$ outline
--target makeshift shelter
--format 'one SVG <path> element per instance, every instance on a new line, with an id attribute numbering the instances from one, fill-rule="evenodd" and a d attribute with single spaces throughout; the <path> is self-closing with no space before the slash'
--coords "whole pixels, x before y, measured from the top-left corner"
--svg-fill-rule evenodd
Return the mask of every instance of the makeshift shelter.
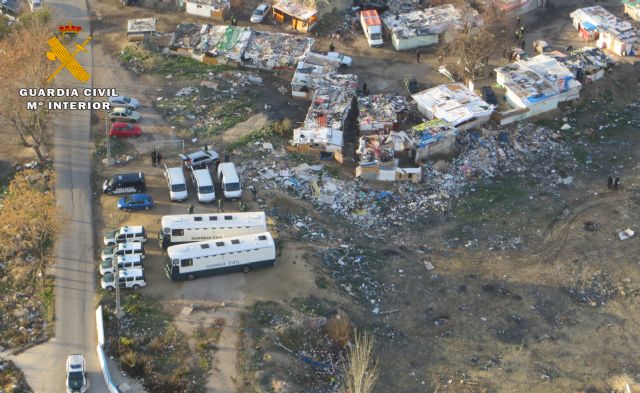
<path id="1" fill-rule="evenodd" d="M 456 137 L 458 132 L 454 126 L 446 120 L 440 119 L 435 119 L 419 124 L 411 128 L 410 133 L 410 137 L 413 141 L 415 152 L 415 162 L 417 164 L 433 157 L 446 156 L 451 155 L 454 151 Z"/>
<path id="2" fill-rule="evenodd" d="M 413 95 L 412 96 L 418 106 L 418 110 L 429 119 L 439 118 L 447 121 L 460 130 L 471 128 L 484 124 L 488 121 L 494 109 L 494 107 L 483 100 L 461 83 L 453 83 L 440 85 Z"/>
<path id="3" fill-rule="evenodd" d="M 205 17 L 218 21 L 224 20 L 230 9 L 230 0 L 186 0 L 186 12 L 187 14 Z"/>
<path id="4" fill-rule="evenodd" d="M 623 0 L 625 14 L 629 16 L 631 18 L 637 21 L 640 21 L 640 0 Z"/>
<path id="5" fill-rule="evenodd" d="M 387 181 L 410 181 L 416 183 L 421 180 L 421 168 L 413 163 L 410 159 L 413 152 L 413 144 L 411 140 L 405 132 L 392 132 L 387 135 L 375 135 L 363 136 L 359 138 L 359 144 L 355 154 L 359 156 L 359 164 L 356 168 L 355 175 L 368 180 Z"/>
<path id="6" fill-rule="evenodd" d="M 358 97 L 358 123 L 360 135 L 365 135 L 373 133 L 388 132 L 398 129 L 399 124 L 404 121 L 409 110 L 409 103 L 404 96 L 388 94 Z"/>
<path id="7" fill-rule="evenodd" d="M 157 18 L 145 18 L 143 19 L 129 19 L 127 25 L 127 31 L 126 36 L 128 41 L 144 41 L 149 39 L 154 34 L 156 30 Z"/>
<path id="8" fill-rule="evenodd" d="M 633 46 L 638 38 L 638 32 L 631 23 L 618 18 L 600 6 L 594 6 L 590 7 L 586 7 L 575 10 L 570 15 L 573 21 L 573 25 L 580 33 L 581 37 L 590 40 L 596 40 L 596 43 L 599 48 L 607 49 L 620 56 L 624 56 L 633 54 Z"/>
<path id="9" fill-rule="evenodd" d="M 600 48 L 586 47 L 573 51 L 567 55 L 558 56 L 557 59 L 564 64 L 567 68 L 571 70 L 577 80 L 582 83 L 588 83 L 603 78 L 606 70 L 615 63 L 613 59 L 605 54 Z"/>
<path id="10" fill-rule="evenodd" d="M 310 31 L 318 20 L 318 13 L 317 9 L 311 8 L 293 0 L 281 0 L 272 6 L 273 18 L 280 23 L 290 22 L 294 30 L 305 32 Z"/>

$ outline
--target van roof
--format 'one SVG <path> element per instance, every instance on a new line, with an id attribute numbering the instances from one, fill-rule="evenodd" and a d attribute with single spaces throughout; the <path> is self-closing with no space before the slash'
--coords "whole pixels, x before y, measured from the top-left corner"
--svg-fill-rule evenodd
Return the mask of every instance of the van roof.
<path id="1" fill-rule="evenodd" d="M 144 181 L 144 175 L 141 171 L 137 173 L 129 173 L 117 174 L 112 177 L 112 179 L 116 179 L 122 181 L 137 181 L 141 180 Z"/>
<path id="2" fill-rule="evenodd" d="M 233 183 L 234 182 L 239 182 L 239 178 L 234 164 L 230 162 L 225 163 L 219 164 L 219 168 L 218 173 L 222 173 L 222 174 L 225 179 L 225 181 Z"/>
<path id="3" fill-rule="evenodd" d="M 125 255 L 121 255 L 117 256 L 117 261 L 118 263 L 122 262 L 126 262 L 130 261 L 134 262 L 138 261 L 142 261 L 141 255 L 139 254 L 127 254 Z"/>
<path id="4" fill-rule="evenodd" d="M 193 173 L 199 186 L 209 186 L 213 185 L 213 183 L 210 172 L 209 172 L 208 168 L 204 168 L 200 169 L 193 169 Z"/>
<path id="5" fill-rule="evenodd" d="M 143 244 L 138 242 L 130 242 L 126 243 L 119 243 L 116 250 L 138 249 L 143 249 Z"/>
<path id="6" fill-rule="evenodd" d="M 184 173 L 182 167 L 167 167 L 166 170 L 169 176 L 170 177 L 175 180 L 174 178 L 179 178 L 184 181 Z"/>
<path id="7" fill-rule="evenodd" d="M 136 267 L 132 268 L 126 268 L 119 270 L 119 278 L 128 277 L 144 276 L 144 268 L 140 267 Z"/>
<path id="8" fill-rule="evenodd" d="M 124 226 L 120 228 L 120 233 L 139 233 L 144 232 L 144 227 L 142 226 Z"/>

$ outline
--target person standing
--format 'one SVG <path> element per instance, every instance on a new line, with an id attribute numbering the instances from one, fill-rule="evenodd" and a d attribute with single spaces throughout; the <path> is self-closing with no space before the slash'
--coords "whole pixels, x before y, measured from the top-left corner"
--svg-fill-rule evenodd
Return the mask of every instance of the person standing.
<path id="1" fill-rule="evenodd" d="M 257 195 L 257 190 L 255 186 L 252 186 L 251 191 L 253 197 L 253 201 L 256 201 Z"/>
<path id="2" fill-rule="evenodd" d="M 152 166 L 154 166 L 155 168 L 157 161 L 157 153 L 155 149 L 153 150 L 152 150 L 150 154 L 151 158 Z"/>
<path id="3" fill-rule="evenodd" d="M 223 205 L 223 203 L 222 198 L 219 198 L 218 201 L 218 207 L 217 211 L 218 213 L 223 212 L 224 212 Z"/>
<path id="4" fill-rule="evenodd" d="M 619 177 L 616 177 L 613 185 L 614 190 L 617 190 L 619 188 L 619 184 L 620 180 Z"/>
<path id="5" fill-rule="evenodd" d="M 194 208 L 193 204 L 190 204 L 188 207 L 188 214 L 193 214 L 194 210 Z"/>
<path id="6" fill-rule="evenodd" d="M 331 41 L 329 45 L 329 51 L 332 52 L 335 50 L 335 47 L 332 41 Z"/>
<path id="7" fill-rule="evenodd" d="M 420 63 L 420 60 L 421 54 L 419 50 L 416 50 L 416 59 L 417 63 Z"/>
<path id="8" fill-rule="evenodd" d="M 608 189 L 612 189 L 613 188 L 613 184 L 614 182 L 612 176 L 609 176 L 608 179 L 607 183 Z"/>
<path id="9" fill-rule="evenodd" d="M 162 156 L 160 152 L 157 149 L 156 152 L 156 165 L 159 166 L 161 165 Z"/>
<path id="10" fill-rule="evenodd" d="M 225 152 L 224 161 L 225 162 L 230 162 L 230 156 L 228 152 Z"/>

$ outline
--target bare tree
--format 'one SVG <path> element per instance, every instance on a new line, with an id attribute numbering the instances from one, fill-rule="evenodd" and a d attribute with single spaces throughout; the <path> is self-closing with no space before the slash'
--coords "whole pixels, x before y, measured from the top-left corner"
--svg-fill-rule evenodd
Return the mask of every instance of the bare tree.
<path id="1" fill-rule="evenodd" d="M 50 263 L 54 243 L 59 233 L 63 223 L 63 218 L 59 209 L 56 204 L 54 192 L 51 188 L 54 180 L 52 175 L 46 171 L 25 170 L 18 172 L 9 185 L 7 192 L 4 197 L 0 211 L 0 259 L 7 259 L 15 255 L 25 256 L 29 255 L 33 260 L 35 269 L 40 275 L 44 281 L 46 270 Z"/>
<path id="2" fill-rule="evenodd" d="M 19 96 L 20 88 L 48 88 L 47 79 L 53 70 L 55 63 L 47 59 L 46 55 L 48 48 L 47 40 L 52 36 L 51 17 L 47 10 L 42 12 L 21 19 L 0 42 L 0 52 L 3 57 L 3 65 L 0 69 L 0 82 L 3 92 L 0 96 L 0 121 L 10 126 L 15 132 L 21 144 L 32 149 L 38 160 L 42 162 L 45 158 L 41 148 L 47 143 L 47 124 L 50 119 L 47 102 L 52 98 L 42 97 L 36 99 L 44 104 L 38 105 L 36 109 L 27 109 L 27 102 L 36 100 L 32 98 Z"/>
<path id="3" fill-rule="evenodd" d="M 347 361 L 344 366 L 343 371 L 343 393 L 372 393 L 379 376 L 380 367 L 373 354 L 375 345 L 375 341 L 371 336 L 366 333 L 361 334 L 354 329 L 354 343 L 349 349 L 347 355 Z"/>
<path id="4" fill-rule="evenodd" d="M 463 16 L 462 20 L 453 39 L 441 48 L 441 54 L 458 59 L 455 66 L 458 75 L 462 76 L 465 84 L 475 79 L 478 73 L 488 66 L 488 59 L 498 53 L 502 53 L 514 41 L 511 33 L 513 29 L 512 23 L 503 12 L 496 7 L 488 7 L 481 15 L 481 23 L 477 24 L 480 19 L 473 16 L 478 12 L 468 6 L 459 6 L 458 8 Z"/>

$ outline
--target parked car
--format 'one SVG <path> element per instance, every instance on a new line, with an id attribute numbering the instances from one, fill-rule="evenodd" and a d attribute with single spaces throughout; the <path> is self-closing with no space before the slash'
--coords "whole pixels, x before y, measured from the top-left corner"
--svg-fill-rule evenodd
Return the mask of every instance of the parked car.
<path id="1" fill-rule="evenodd" d="M 154 206 L 154 202 L 152 198 L 149 194 L 133 194 L 122 198 L 121 197 L 117 204 L 118 209 L 127 211 L 144 210 L 148 210 Z"/>
<path id="2" fill-rule="evenodd" d="M 119 107 L 121 108 L 113 108 L 112 112 L 109 113 L 109 119 L 113 122 L 117 121 L 124 122 L 135 122 L 139 121 L 141 117 L 140 113 L 136 111 L 132 111 L 131 109 L 125 108 Z"/>
<path id="3" fill-rule="evenodd" d="M 88 382 L 86 376 L 85 358 L 80 354 L 73 354 L 68 356 L 66 364 L 66 389 L 67 393 L 86 393 L 88 386 Z"/>
<path id="4" fill-rule="evenodd" d="M 484 86 L 482 87 L 481 88 L 481 92 L 483 100 L 488 103 L 492 105 L 497 106 L 499 105 L 498 100 L 494 91 L 491 86 Z"/>
<path id="5" fill-rule="evenodd" d="M 179 157 L 184 163 L 188 167 L 198 168 L 212 163 L 216 164 L 220 161 L 218 153 L 212 150 L 200 150 L 186 155 L 184 154 L 180 154 Z"/>
<path id="6" fill-rule="evenodd" d="M 114 96 L 116 97 L 111 97 L 110 96 L 109 101 L 112 107 L 123 107 L 134 110 L 138 108 L 139 104 L 139 101 L 135 99 L 125 96 Z"/>
<path id="7" fill-rule="evenodd" d="M 109 132 L 109 136 L 114 137 L 139 137 L 141 134 L 141 128 L 137 125 L 129 123 L 115 122 L 117 123 L 112 123 L 112 125 Z"/>
<path id="8" fill-rule="evenodd" d="M 342 66 L 350 67 L 352 64 L 352 58 L 350 57 L 337 52 L 327 52 L 327 57 L 333 60 L 337 60 L 340 64 Z"/>
<path id="9" fill-rule="evenodd" d="M 264 19 L 270 10 L 272 6 L 266 3 L 262 3 L 255 9 L 251 16 L 250 21 L 253 23 L 261 23 Z"/>

